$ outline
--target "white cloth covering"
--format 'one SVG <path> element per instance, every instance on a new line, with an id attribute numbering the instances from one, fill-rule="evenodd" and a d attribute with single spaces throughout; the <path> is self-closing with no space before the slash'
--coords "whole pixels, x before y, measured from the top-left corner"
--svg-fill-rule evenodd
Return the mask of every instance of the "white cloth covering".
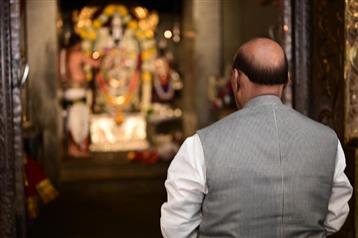
<path id="1" fill-rule="evenodd" d="M 89 109 L 87 105 L 85 103 L 81 102 L 77 102 L 71 106 L 69 110 L 68 123 L 68 130 L 70 131 L 74 141 L 76 144 L 81 145 L 88 136 L 89 134 Z"/>

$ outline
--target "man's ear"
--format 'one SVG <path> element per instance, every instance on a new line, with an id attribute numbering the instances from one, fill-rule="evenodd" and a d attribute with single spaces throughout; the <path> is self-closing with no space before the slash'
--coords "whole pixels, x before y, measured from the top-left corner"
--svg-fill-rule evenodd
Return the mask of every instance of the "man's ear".
<path id="1" fill-rule="evenodd" d="M 241 80 L 241 72 L 239 70 L 235 70 L 235 75 L 237 86 L 236 90 L 237 92 L 240 88 Z"/>
<path id="2" fill-rule="evenodd" d="M 239 84 L 239 71 L 236 69 L 234 69 L 233 72 L 232 83 L 233 91 L 236 92 L 238 91 L 240 85 Z"/>

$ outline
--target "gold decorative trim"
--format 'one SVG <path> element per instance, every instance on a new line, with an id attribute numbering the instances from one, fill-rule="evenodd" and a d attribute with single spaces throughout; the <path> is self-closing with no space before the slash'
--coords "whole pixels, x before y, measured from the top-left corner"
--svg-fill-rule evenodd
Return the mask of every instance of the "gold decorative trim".
<path id="1" fill-rule="evenodd" d="M 36 189 L 39 195 L 45 204 L 47 204 L 53 200 L 59 195 L 58 191 L 54 188 L 49 179 L 45 179 L 39 183 L 36 187 Z"/>

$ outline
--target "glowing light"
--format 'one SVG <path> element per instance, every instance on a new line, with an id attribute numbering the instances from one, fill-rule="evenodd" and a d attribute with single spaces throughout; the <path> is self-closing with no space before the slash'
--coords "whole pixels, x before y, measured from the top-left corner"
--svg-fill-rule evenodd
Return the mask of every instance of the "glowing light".
<path id="1" fill-rule="evenodd" d="M 77 25 L 77 27 L 81 28 L 82 27 L 86 24 L 85 23 L 83 20 L 80 20 Z"/>
<path id="2" fill-rule="evenodd" d="M 289 31 L 287 30 L 289 30 L 287 25 L 284 25 L 283 28 L 284 31 L 287 32 Z"/>
<path id="3" fill-rule="evenodd" d="M 179 117 L 183 116 L 182 115 L 182 111 L 181 110 L 177 108 L 177 109 L 174 110 L 174 116 Z"/>
<path id="4" fill-rule="evenodd" d="M 150 14 L 148 18 L 150 19 L 148 19 L 152 27 L 158 26 L 157 25 L 159 22 L 159 15 L 155 12 L 154 12 Z"/>
<path id="5" fill-rule="evenodd" d="M 170 30 L 166 30 L 164 33 L 164 37 L 167 39 L 170 39 L 172 36 L 172 32 Z"/>
<path id="6" fill-rule="evenodd" d="M 98 51 L 94 51 L 96 52 L 93 52 L 92 57 L 94 59 L 98 59 L 100 57 L 100 53 Z"/>
<path id="7" fill-rule="evenodd" d="M 146 18 L 148 14 L 148 10 L 142 7 L 136 7 L 134 10 L 134 14 L 140 19 Z"/>
<path id="8" fill-rule="evenodd" d="M 120 81 L 112 78 L 110 78 L 109 81 L 109 85 L 113 88 L 118 88 L 120 85 Z"/>
<path id="9" fill-rule="evenodd" d="M 124 103 L 125 101 L 125 97 L 123 96 L 117 96 L 119 97 L 115 98 L 115 103 L 118 105 L 120 105 Z"/>

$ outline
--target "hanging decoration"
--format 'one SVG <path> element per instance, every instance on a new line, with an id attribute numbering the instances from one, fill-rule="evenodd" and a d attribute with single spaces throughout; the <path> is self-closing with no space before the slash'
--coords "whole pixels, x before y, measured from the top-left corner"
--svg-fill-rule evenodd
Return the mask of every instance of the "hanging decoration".
<path id="1" fill-rule="evenodd" d="M 57 190 L 53 186 L 49 179 L 45 174 L 39 163 L 35 160 L 29 157 L 30 156 L 25 156 L 24 160 L 25 170 L 25 189 L 27 212 L 28 217 L 31 221 L 39 216 L 39 204 L 40 200 L 43 204 L 47 204 L 57 198 L 59 194 Z"/>

